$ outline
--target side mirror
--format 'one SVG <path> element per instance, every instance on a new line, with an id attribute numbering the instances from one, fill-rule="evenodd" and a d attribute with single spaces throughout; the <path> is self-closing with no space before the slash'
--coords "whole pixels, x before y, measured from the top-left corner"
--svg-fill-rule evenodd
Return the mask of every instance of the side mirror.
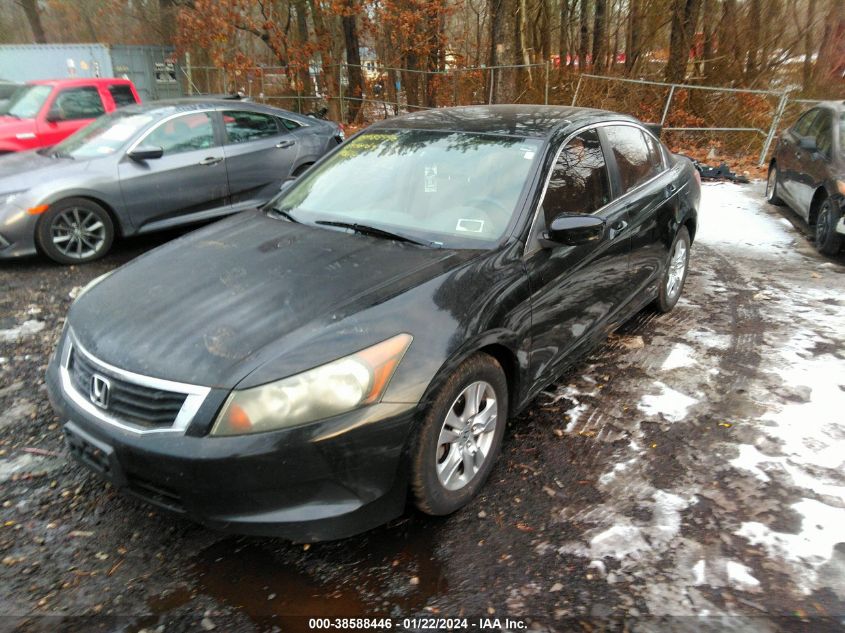
<path id="1" fill-rule="evenodd" d="M 162 157 L 164 152 L 162 148 L 157 146 L 150 146 L 142 145 L 137 147 L 127 154 L 130 159 L 137 161 L 144 161 L 152 159 L 157 159 Z"/>
<path id="2" fill-rule="evenodd" d="M 798 147 L 809 152 L 815 152 L 817 149 L 816 140 L 812 137 L 801 137 L 798 142 Z"/>
<path id="3" fill-rule="evenodd" d="M 541 238 L 541 244 L 546 247 L 561 245 L 575 246 L 599 241 L 603 238 L 605 231 L 605 220 L 596 216 L 586 215 L 575 215 L 561 214 L 553 219 L 548 229 Z"/>
<path id="4" fill-rule="evenodd" d="M 64 120 L 64 118 L 61 113 L 57 108 L 51 108 L 47 113 L 45 118 L 47 122 L 53 123 L 58 122 Z"/>

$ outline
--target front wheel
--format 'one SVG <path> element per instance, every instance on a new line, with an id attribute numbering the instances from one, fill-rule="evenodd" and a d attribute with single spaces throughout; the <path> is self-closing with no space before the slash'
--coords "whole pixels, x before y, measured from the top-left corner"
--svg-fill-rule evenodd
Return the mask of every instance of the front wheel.
<path id="1" fill-rule="evenodd" d="M 474 497 L 489 475 L 500 449 L 505 428 L 508 408 L 508 394 L 507 383 L 503 370 L 496 360 L 487 354 L 479 353 L 465 360 L 438 391 L 417 432 L 411 450 L 412 491 L 418 508 L 427 514 L 444 515 L 454 512 L 464 506 Z"/>
<path id="2" fill-rule="evenodd" d="M 51 259 L 62 264 L 73 264 L 89 262 L 103 256 L 111 247 L 114 237 L 114 226 L 109 214 L 101 205 L 84 198 L 69 198 L 55 203 L 40 219 L 37 230 L 37 242 L 43 252 Z"/>
<path id="3" fill-rule="evenodd" d="M 784 204 L 778 193 L 778 171 L 776 165 L 772 164 L 769 169 L 766 187 L 766 201 L 773 205 L 780 206 Z"/>
<path id="4" fill-rule="evenodd" d="M 819 213 L 816 221 L 815 234 L 815 245 L 818 251 L 823 254 L 832 256 L 838 254 L 842 244 L 842 239 L 841 235 L 837 233 L 835 228 L 842 216 L 842 211 L 834 206 L 830 199 L 826 199 L 820 206 Z"/>
<path id="5" fill-rule="evenodd" d="M 690 250 L 690 237 L 686 226 L 681 226 L 677 232 L 670 250 L 670 256 L 660 284 L 658 295 L 654 305 L 659 312 L 667 313 L 673 309 L 678 301 L 687 276 Z"/>

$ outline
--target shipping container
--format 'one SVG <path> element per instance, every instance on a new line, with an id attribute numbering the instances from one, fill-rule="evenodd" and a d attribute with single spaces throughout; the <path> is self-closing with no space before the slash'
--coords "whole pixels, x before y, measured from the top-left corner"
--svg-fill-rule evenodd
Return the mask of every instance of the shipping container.
<path id="1" fill-rule="evenodd" d="M 24 82 L 29 80 L 98 77 L 113 77 L 129 79 L 134 83 L 143 102 L 183 96 L 180 78 L 181 71 L 173 47 L 93 44 L 32 44 L 28 45 L 0 45 L 0 80 Z"/>

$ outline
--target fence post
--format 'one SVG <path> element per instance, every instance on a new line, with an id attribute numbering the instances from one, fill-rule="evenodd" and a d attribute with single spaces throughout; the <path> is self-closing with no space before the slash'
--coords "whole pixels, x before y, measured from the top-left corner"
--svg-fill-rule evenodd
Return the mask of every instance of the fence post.
<path id="1" fill-rule="evenodd" d="M 583 78 L 583 74 L 579 74 L 579 78 L 576 87 L 571 105 L 573 108 L 576 104 L 577 100 L 580 90 Z"/>
<path id="2" fill-rule="evenodd" d="M 761 168 L 765 163 L 771 144 L 778 127 L 787 103 L 789 90 L 785 90 L 781 95 L 779 103 L 774 116 L 767 136 L 762 149 L 758 164 Z"/>
<path id="3" fill-rule="evenodd" d="M 672 84 L 664 107 L 660 122 L 661 127 L 663 126 L 667 117 L 669 108 L 673 97 L 675 88 L 675 84 Z"/>
<path id="4" fill-rule="evenodd" d="M 341 122 L 344 123 L 346 122 L 344 109 L 343 88 L 343 64 L 338 64 L 338 78 L 339 100 L 339 106 Z"/>
<path id="5" fill-rule="evenodd" d="M 550 68 L 550 64 L 549 60 L 545 60 L 545 83 L 544 104 L 548 106 L 549 100 L 549 90 Z"/>

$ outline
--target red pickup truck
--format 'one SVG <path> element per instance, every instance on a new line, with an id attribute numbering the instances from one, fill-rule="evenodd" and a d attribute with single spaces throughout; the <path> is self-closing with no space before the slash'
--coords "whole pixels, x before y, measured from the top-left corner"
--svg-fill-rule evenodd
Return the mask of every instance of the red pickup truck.
<path id="1" fill-rule="evenodd" d="M 141 102 L 131 81 L 111 78 L 92 78 L 31 81 L 18 88 L 0 113 L 0 153 L 28 150 L 54 145 L 101 115 L 126 105 Z"/>

